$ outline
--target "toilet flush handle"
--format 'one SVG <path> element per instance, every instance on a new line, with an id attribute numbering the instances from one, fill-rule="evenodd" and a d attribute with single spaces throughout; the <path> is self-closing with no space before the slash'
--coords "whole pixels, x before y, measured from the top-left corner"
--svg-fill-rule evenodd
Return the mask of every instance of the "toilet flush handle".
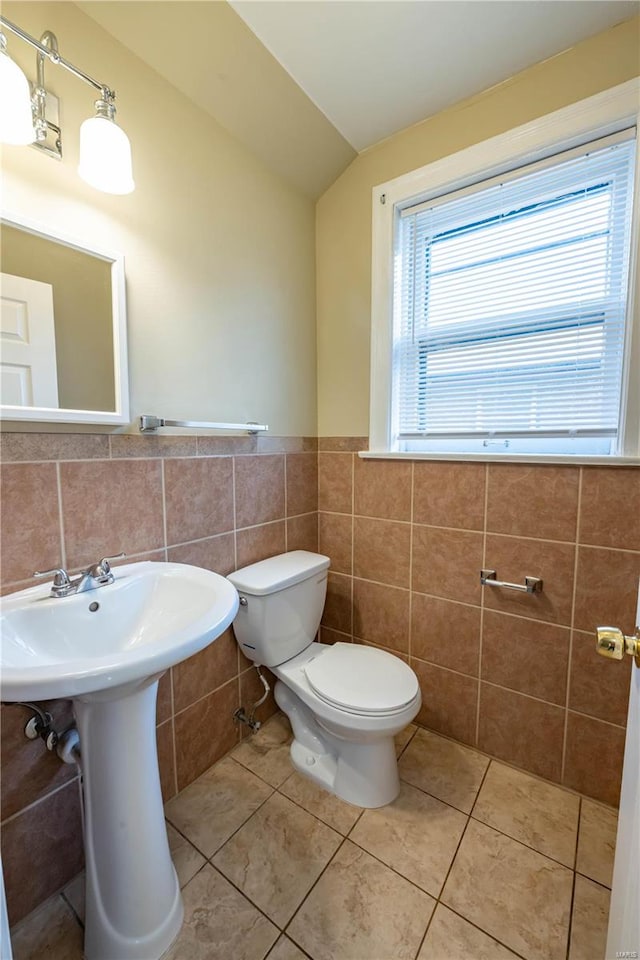
<path id="1" fill-rule="evenodd" d="M 240 606 L 248 606 L 248 602 L 247 598 L 243 596 L 239 596 L 239 602 Z"/>

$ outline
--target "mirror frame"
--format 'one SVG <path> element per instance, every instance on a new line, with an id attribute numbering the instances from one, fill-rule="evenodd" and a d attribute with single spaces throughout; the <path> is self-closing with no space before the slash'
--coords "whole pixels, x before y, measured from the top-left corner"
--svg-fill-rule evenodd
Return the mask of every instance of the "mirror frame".
<path id="1" fill-rule="evenodd" d="M 72 423 L 121 425 L 129 423 L 129 392 L 124 255 L 87 243 L 48 226 L 2 208 L 0 212 L 0 220 L 6 225 L 43 238 L 53 240 L 63 245 L 111 263 L 112 312 L 115 403 L 113 411 L 101 411 L 63 408 L 25 407 L 14 405 L 0 405 L 1 420 L 55 423 Z"/>

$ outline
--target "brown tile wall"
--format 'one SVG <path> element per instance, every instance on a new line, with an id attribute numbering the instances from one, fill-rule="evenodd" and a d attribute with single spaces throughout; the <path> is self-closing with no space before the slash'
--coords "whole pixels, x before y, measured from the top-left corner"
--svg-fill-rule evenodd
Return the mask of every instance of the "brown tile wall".
<path id="1" fill-rule="evenodd" d="M 532 772 L 614 805 L 618 802 L 630 675 L 630 657 L 619 663 L 596 655 L 593 631 L 598 624 L 612 624 L 633 631 L 640 566 L 640 468 L 595 467 L 360 459 L 355 451 L 367 448 L 364 438 L 319 439 L 319 549 L 333 558 L 321 638 L 326 642 L 354 640 L 381 646 L 408 658 L 420 680 L 424 701 L 418 722 Z M 534 596 L 479 586 L 480 568 L 496 568 L 499 579 L 522 583 L 526 574 L 544 579 L 544 593 Z"/>
<path id="2" fill-rule="evenodd" d="M 4 593 L 32 585 L 31 572 L 61 564 L 75 570 L 103 556 L 125 551 L 131 560 L 154 559 L 191 563 L 223 573 L 287 549 L 317 549 L 317 440 L 301 438 L 146 437 L 122 435 L 3 434 L 2 438 L 1 495 L 1 586 Z M 22 732 L 30 711 L 16 705 L 1 707 L 2 853 L 10 919 L 12 924 L 69 881 L 83 865 L 78 784 L 75 771 L 47 752 L 42 742 L 27 741 Z M 253 668 L 239 652 L 230 629 L 210 647 L 166 673 L 159 683 L 157 742 L 164 799 L 185 787 L 236 744 L 241 734 L 231 717 L 240 704 L 248 705 L 263 694 Z M 72 722 L 71 704 L 65 700 L 45 704 L 62 730 Z M 275 708 L 272 701 L 261 708 L 263 719 Z M 38 879 L 25 885 L 25 876 Z"/>
<path id="3" fill-rule="evenodd" d="M 613 623 L 632 630 L 640 562 L 640 469 L 617 467 L 561 467 L 416 461 L 365 461 L 356 456 L 366 438 L 245 438 L 6 434 L 2 438 L 2 592 L 30 586 L 32 570 L 63 562 L 73 569 L 122 549 L 133 559 L 155 558 L 196 564 L 222 573 L 289 548 L 321 549 L 333 559 L 322 629 L 323 641 L 352 640 L 386 647 L 409 660 L 420 679 L 424 700 L 420 723 L 531 771 L 609 803 L 618 802 L 630 664 L 606 661 L 594 654 L 593 629 L 597 623 Z M 77 778 L 37 743 L 21 738 L 27 711 L 6 705 L 2 710 L 2 850 L 12 924 L 75 875 L 82 861 Z M 228 631 L 211 647 L 168 672 L 161 681 L 158 702 L 158 750 L 164 796 L 170 798 L 234 746 L 241 734 L 229 720 L 237 706 L 259 698 L 262 687 Z M 480 567 L 496 567 L 499 578 L 520 582 L 526 574 L 545 580 L 544 594 L 533 597 L 479 587 Z M 73 719 L 69 702 L 47 703 L 61 729 Z M 23 877 L 36 862 L 39 882 L 25 891 Z"/>

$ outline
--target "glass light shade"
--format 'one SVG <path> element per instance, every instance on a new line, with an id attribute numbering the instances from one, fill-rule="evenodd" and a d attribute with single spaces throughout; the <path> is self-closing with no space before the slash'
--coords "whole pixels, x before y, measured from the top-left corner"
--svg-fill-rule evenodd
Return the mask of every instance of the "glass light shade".
<path id="1" fill-rule="evenodd" d="M 132 192 L 135 186 L 132 174 L 131 148 L 127 135 L 114 121 L 100 116 L 96 116 L 83 121 L 80 130 L 80 159 L 78 169 L 79 176 L 93 187 L 101 191 L 114 194 L 126 194 Z"/>
<path id="2" fill-rule="evenodd" d="M 31 144 L 35 139 L 29 86 L 26 76 L 19 67 L 4 51 L 0 51 L 0 142 L 15 145 L 24 145 Z"/>

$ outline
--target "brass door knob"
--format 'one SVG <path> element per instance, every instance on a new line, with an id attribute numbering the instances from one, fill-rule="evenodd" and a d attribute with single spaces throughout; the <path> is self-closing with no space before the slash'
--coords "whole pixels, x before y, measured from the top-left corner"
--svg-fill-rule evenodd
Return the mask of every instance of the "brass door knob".
<path id="1" fill-rule="evenodd" d="M 625 636 L 619 628 L 607 626 L 599 626 L 596 631 L 597 638 L 596 643 L 597 652 L 601 655 L 611 659 L 622 660 L 626 653 L 636 658 L 636 663 L 640 667 L 640 628 L 638 628 L 633 636 Z"/>

